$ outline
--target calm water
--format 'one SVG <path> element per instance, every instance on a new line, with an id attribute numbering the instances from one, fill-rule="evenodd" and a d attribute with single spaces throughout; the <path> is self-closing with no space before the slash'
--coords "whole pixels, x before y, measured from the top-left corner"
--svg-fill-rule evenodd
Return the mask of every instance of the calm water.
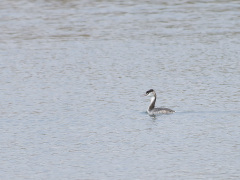
<path id="1" fill-rule="evenodd" d="M 0 144 L 0 179 L 74 179 L 78 180 L 119 179 L 240 179 L 240 174 L 240 21 L 240 1 L 219 1 L 215 0 L 194 2 L 181 0 L 165 1 L 89 1 L 65 0 L 11 1 L 2 0 L 0 4 L 0 108 L 0 129 L 1 133 Z M 159 116 L 154 118 L 147 116 L 146 111 L 150 99 L 140 96 L 151 88 L 155 89 L 158 95 L 157 105 L 168 107 L 177 111 L 176 114 Z"/>

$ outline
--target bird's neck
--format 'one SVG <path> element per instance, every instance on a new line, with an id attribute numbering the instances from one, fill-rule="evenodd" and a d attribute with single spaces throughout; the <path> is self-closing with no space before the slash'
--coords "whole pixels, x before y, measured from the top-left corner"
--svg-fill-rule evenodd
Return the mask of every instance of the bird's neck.
<path id="1" fill-rule="evenodd" d="M 151 98 L 151 102 L 149 107 L 148 109 L 150 112 L 153 108 L 154 110 L 156 99 L 156 95 Z"/>

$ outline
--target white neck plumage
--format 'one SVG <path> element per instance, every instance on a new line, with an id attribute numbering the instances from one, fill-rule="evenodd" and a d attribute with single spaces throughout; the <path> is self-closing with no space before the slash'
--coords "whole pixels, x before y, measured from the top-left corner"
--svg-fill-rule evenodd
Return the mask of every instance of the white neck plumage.
<path id="1" fill-rule="evenodd" d="M 149 107 L 148 110 L 152 110 L 155 106 L 156 99 L 156 95 L 152 97 L 151 98 L 151 102 Z"/>

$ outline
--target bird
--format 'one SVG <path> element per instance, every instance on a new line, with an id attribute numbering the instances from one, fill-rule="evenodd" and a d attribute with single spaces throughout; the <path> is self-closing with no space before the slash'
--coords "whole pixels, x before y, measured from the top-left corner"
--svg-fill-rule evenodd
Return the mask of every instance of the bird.
<path id="1" fill-rule="evenodd" d="M 153 89 L 149 89 L 151 90 L 146 91 L 145 96 L 151 97 L 151 102 L 147 110 L 147 113 L 150 115 L 165 114 L 171 114 L 175 112 L 174 110 L 167 108 L 155 108 L 156 98 L 157 98 L 156 93 Z"/>

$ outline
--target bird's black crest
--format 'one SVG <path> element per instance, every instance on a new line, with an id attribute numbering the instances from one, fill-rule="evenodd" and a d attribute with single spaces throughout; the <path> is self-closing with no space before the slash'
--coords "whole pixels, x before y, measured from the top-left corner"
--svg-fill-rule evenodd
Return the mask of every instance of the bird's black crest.
<path id="1" fill-rule="evenodd" d="M 147 91 L 146 94 L 150 94 L 149 93 L 154 91 L 155 90 L 151 89 Z"/>

